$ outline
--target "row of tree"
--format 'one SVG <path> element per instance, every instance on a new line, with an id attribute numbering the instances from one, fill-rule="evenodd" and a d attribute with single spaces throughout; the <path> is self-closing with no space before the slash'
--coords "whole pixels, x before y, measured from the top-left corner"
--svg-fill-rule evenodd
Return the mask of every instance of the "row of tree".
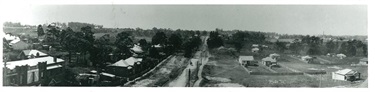
<path id="1" fill-rule="evenodd" d="M 325 42 L 322 41 L 324 40 L 319 37 L 313 36 L 306 35 L 308 36 L 303 36 L 301 40 L 297 39 L 294 40 L 292 44 L 291 42 L 289 49 L 295 53 L 298 54 L 305 49 L 307 49 L 306 54 L 311 55 L 324 55 L 328 53 L 342 53 L 348 56 L 356 56 L 358 52 L 358 50 L 362 50 L 363 55 L 367 56 L 367 44 L 361 41 L 357 40 L 339 41 L 334 41 L 332 40 Z M 288 49 L 285 47 L 286 43 L 276 42 L 277 47 L 282 48 L 284 48 L 282 50 Z"/>

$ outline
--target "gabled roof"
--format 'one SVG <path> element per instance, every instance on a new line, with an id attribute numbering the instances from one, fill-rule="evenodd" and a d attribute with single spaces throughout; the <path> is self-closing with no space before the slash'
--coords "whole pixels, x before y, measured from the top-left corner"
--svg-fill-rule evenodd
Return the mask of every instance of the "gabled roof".
<path id="1" fill-rule="evenodd" d="M 135 62 L 136 62 L 139 60 L 133 57 L 130 57 L 124 60 L 120 60 L 117 62 L 109 66 L 125 67 L 132 66 L 133 66 Z"/>
<path id="2" fill-rule="evenodd" d="M 346 57 L 346 55 L 344 54 L 338 54 L 335 56 L 340 57 Z"/>
<path id="3" fill-rule="evenodd" d="M 48 55 L 44 53 L 37 50 L 24 50 L 22 51 L 26 54 L 25 55 L 29 56 L 32 55 L 36 56 L 37 53 L 39 53 L 39 56 L 44 56 Z"/>
<path id="4" fill-rule="evenodd" d="M 52 64 L 54 64 L 55 63 L 54 61 L 54 57 L 48 56 L 46 57 L 42 57 L 29 59 L 16 61 L 7 62 L 6 65 L 6 67 L 10 69 L 14 69 L 17 66 L 27 65 L 31 66 L 35 66 L 40 62 L 47 62 L 47 65 Z M 57 63 L 62 62 L 64 62 L 64 60 L 58 58 L 56 59 L 56 63 Z"/>
<path id="5" fill-rule="evenodd" d="M 358 72 L 351 69 L 342 69 L 344 70 L 339 70 L 335 72 L 336 74 L 345 75 L 349 75 L 357 73 Z"/>
<path id="6" fill-rule="evenodd" d="M 281 56 L 279 54 L 275 53 L 271 54 L 269 55 L 271 56 Z"/>
<path id="7" fill-rule="evenodd" d="M 254 60 L 254 57 L 252 56 L 240 56 L 238 57 L 242 60 Z"/>
<path id="8" fill-rule="evenodd" d="M 132 49 L 131 47 L 131 50 L 137 53 L 140 53 L 145 52 L 141 49 L 143 48 L 138 45 L 134 45 Z"/>
<path id="9" fill-rule="evenodd" d="M 303 56 L 300 58 L 305 59 L 312 59 L 312 57 L 308 56 Z"/>
<path id="10" fill-rule="evenodd" d="M 20 42 L 22 40 L 18 39 L 14 39 L 16 40 L 12 40 L 10 43 L 10 44 L 14 44 Z"/>
<path id="11" fill-rule="evenodd" d="M 276 62 L 276 60 L 271 58 L 272 57 L 265 57 L 267 58 L 263 58 L 262 61 L 265 61 Z"/>

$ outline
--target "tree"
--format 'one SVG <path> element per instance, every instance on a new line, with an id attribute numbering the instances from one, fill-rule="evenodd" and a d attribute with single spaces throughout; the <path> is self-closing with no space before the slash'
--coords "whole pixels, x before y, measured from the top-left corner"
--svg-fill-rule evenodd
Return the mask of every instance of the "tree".
<path id="1" fill-rule="evenodd" d="M 362 49 L 363 49 L 363 53 L 367 58 L 368 52 L 366 51 L 368 51 L 367 47 L 368 49 L 368 45 L 367 44 L 363 44 Z"/>
<path id="2" fill-rule="evenodd" d="M 177 34 L 172 34 L 169 38 L 169 40 L 168 40 L 172 46 L 172 49 L 175 50 L 180 49 L 181 48 L 182 40 L 180 36 L 180 34 L 176 33 Z"/>
<path id="3" fill-rule="evenodd" d="M 277 48 L 278 51 L 283 52 L 285 52 L 283 51 L 287 48 L 286 47 L 285 43 L 281 42 L 277 40 L 275 44 L 276 44 Z"/>
<path id="4" fill-rule="evenodd" d="M 219 35 L 218 31 L 214 31 L 216 32 L 210 32 L 210 35 L 208 39 L 207 38 L 207 42 L 208 48 L 213 49 L 211 48 L 216 48 L 222 46 L 223 46 L 223 41 L 221 37 L 219 37 Z M 218 28 L 217 30 L 219 30 Z"/>
<path id="5" fill-rule="evenodd" d="M 248 33 L 240 31 L 239 31 L 234 34 L 233 35 L 233 42 L 236 50 L 239 52 L 245 44 L 244 44 L 246 40 L 245 39 L 247 35 L 250 35 Z"/>
<path id="6" fill-rule="evenodd" d="M 130 56 L 131 52 L 130 54 L 130 49 L 133 45 L 133 43 L 132 39 L 131 39 L 129 34 L 126 32 L 122 32 L 118 34 L 117 34 L 116 38 L 115 45 L 118 49 L 118 51 L 120 55 L 123 58 L 127 58 L 125 57 Z"/>
<path id="7" fill-rule="evenodd" d="M 43 36 L 44 35 L 44 31 L 42 25 L 38 25 L 37 30 L 38 37 Z"/>
<path id="8" fill-rule="evenodd" d="M 167 41 L 167 37 L 164 32 L 157 32 L 152 38 L 152 43 L 150 44 L 154 45 L 161 44 L 161 45 L 165 45 Z"/>
<path id="9" fill-rule="evenodd" d="M 326 43 L 327 53 L 333 53 L 336 48 L 335 46 L 337 45 L 331 40 L 330 41 Z"/>
<path id="10" fill-rule="evenodd" d="M 299 54 L 299 52 L 300 52 L 302 48 L 302 43 L 298 40 L 300 39 L 296 39 L 292 42 L 294 43 L 291 43 L 290 48 L 295 54 Z"/>

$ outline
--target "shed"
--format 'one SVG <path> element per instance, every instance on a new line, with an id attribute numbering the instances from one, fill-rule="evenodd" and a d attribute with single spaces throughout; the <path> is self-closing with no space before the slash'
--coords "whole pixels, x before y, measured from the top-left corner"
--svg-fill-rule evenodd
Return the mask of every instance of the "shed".
<path id="1" fill-rule="evenodd" d="M 335 72 L 332 72 L 332 79 L 339 80 L 350 81 L 354 81 L 360 79 L 360 73 L 357 71 L 355 71 L 351 69 L 342 69 L 344 70 L 339 70 Z"/>
<path id="2" fill-rule="evenodd" d="M 277 61 L 274 59 L 270 57 L 267 57 L 262 59 L 262 64 L 266 66 L 277 65 Z"/>
<path id="3" fill-rule="evenodd" d="M 253 56 L 239 56 L 239 59 L 238 60 L 241 65 L 247 65 L 245 66 L 250 65 L 254 65 L 258 62 L 255 61 Z"/>

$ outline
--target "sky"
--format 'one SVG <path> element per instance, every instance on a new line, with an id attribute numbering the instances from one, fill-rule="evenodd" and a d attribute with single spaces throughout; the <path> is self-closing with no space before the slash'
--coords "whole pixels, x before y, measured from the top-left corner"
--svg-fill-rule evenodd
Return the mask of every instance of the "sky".
<path id="1" fill-rule="evenodd" d="M 216 28 L 221 28 L 225 30 L 232 30 L 236 29 L 243 30 L 269 32 L 274 32 L 284 34 L 301 34 L 318 35 L 322 34 L 331 35 L 367 35 L 367 5 L 24 5 L 22 6 L 9 6 L 8 13 L 3 14 L 5 21 L 18 22 L 22 24 L 36 25 L 53 22 L 83 22 L 97 24 L 109 28 L 134 28 L 139 27 L 145 29 L 149 29 L 153 27 L 162 28 L 200 30 L 213 30 Z"/>

